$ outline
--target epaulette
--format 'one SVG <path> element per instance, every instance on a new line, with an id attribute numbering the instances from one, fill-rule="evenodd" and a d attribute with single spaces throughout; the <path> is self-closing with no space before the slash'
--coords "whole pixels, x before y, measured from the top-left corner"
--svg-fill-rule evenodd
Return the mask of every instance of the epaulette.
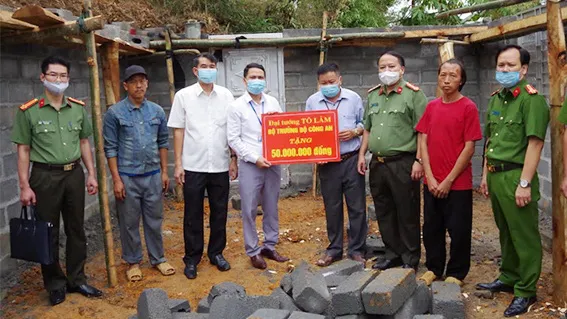
<path id="1" fill-rule="evenodd" d="M 531 95 L 537 94 L 538 92 L 538 90 L 534 88 L 534 87 L 529 84 L 528 83 L 525 87 L 526 91 Z"/>
<path id="2" fill-rule="evenodd" d="M 68 101 L 73 102 L 79 104 L 83 106 L 85 106 L 85 102 L 82 101 L 71 97 L 67 97 Z"/>
<path id="3" fill-rule="evenodd" d="M 412 90 L 417 92 L 418 91 L 421 89 L 417 86 L 409 82 L 406 82 L 406 86 Z"/>
<path id="4" fill-rule="evenodd" d="M 21 105 L 19 108 L 22 111 L 24 111 L 28 109 L 34 105 L 39 101 L 37 98 L 35 98 Z"/>
<path id="5" fill-rule="evenodd" d="M 381 87 L 382 85 L 380 84 L 376 86 L 369 89 L 368 90 L 367 92 L 369 93 Z"/>
<path id="6" fill-rule="evenodd" d="M 493 96 L 499 93 L 500 91 L 500 89 L 497 90 L 491 93 L 491 96 Z"/>

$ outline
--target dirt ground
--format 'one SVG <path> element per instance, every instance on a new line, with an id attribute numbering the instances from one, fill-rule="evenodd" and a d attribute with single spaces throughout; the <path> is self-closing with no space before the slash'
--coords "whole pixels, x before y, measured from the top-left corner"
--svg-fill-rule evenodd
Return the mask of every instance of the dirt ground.
<path id="1" fill-rule="evenodd" d="M 106 295 L 100 299 L 88 299 L 78 294 L 68 294 L 65 302 L 54 307 L 50 306 L 47 299 L 47 293 L 43 290 L 39 268 L 33 267 L 21 273 L 16 285 L 9 290 L 1 304 L 0 318 L 126 318 L 135 313 L 137 298 L 144 289 L 156 287 L 166 290 L 170 298 L 188 299 L 194 310 L 200 299 L 207 295 L 212 285 L 225 281 L 230 281 L 243 285 L 248 294 L 268 295 L 278 284 L 281 277 L 292 264 L 296 265 L 303 259 L 313 264 L 327 245 L 323 204 L 321 197 L 314 199 L 306 193 L 280 200 L 280 242 L 277 248 L 283 254 L 292 258 L 291 262 L 280 264 L 268 260 L 268 270 L 261 271 L 253 268 L 244 252 L 240 216 L 240 212 L 230 208 L 227 229 L 228 242 L 224 255 L 233 268 L 227 272 L 220 272 L 204 257 L 198 267 L 198 277 L 194 280 L 187 280 L 183 274 L 182 258 L 184 250 L 182 227 L 182 205 L 167 199 L 164 227 L 164 240 L 166 255 L 177 270 L 175 275 L 167 277 L 160 275 L 157 270 L 150 268 L 146 258 L 142 267 L 143 280 L 135 283 L 128 283 L 125 276 L 126 265 L 122 263 L 117 267 L 118 285 L 113 288 L 107 288 L 104 252 L 100 251 L 89 259 L 86 268 L 90 284 L 103 289 Z M 474 211 L 472 267 L 463 289 L 468 318 L 500 318 L 511 299 L 510 295 L 501 293 L 490 299 L 481 299 L 473 295 L 475 283 L 490 281 L 497 277 L 499 252 L 498 233 L 492 217 L 489 202 L 475 193 Z M 538 301 L 523 318 L 559 318 L 561 314 L 558 306 L 552 303 L 551 255 L 544 252 L 543 271 L 538 287 Z M 376 222 L 371 222 L 369 233 L 378 233 Z M 120 245 L 116 242 L 115 258 L 120 261 Z M 426 271 L 421 263 L 417 276 Z M 261 231 L 261 218 L 257 218 L 257 226 Z M 369 260 L 367 267 L 372 266 Z"/>

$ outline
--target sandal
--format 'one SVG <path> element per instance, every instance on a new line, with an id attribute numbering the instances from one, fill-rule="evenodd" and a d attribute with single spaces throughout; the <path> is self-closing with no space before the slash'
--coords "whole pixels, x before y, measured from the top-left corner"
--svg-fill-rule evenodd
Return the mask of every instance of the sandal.
<path id="1" fill-rule="evenodd" d="M 155 266 L 161 273 L 162 275 L 167 276 L 173 275 L 176 272 L 173 266 L 166 262 L 164 262 Z"/>
<path id="2" fill-rule="evenodd" d="M 445 282 L 450 283 L 454 283 L 461 287 L 465 284 L 460 280 L 454 277 L 450 276 L 445 279 Z"/>
<path id="3" fill-rule="evenodd" d="M 325 256 L 320 259 L 316 262 L 316 265 L 320 267 L 326 267 L 339 260 L 341 260 L 341 257 L 334 257 L 326 254 Z"/>
<path id="4" fill-rule="evenodd" d="M 139 281 L 142 280 L 142 273 L 139 267 L 139 264 L 132 264 L 134 265 L 130 265 L 130 267 L 126 272 L 126 274 L 128 281 L 133 282 Z"/>
<path id="5" fill-rule="evenodd" d="M 432 282 L 436 280 L 437 278 L 437 277 L 432 271 L 428 271 L 426 272 L 418 279 L 424 281 L 427 286 L 430 286 Z"/>

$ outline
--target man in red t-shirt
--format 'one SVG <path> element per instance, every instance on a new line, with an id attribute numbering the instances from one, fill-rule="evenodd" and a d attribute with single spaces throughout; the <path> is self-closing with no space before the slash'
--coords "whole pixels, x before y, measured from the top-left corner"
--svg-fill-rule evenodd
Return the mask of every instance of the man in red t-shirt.
<path id="1" fill-rule="evenodd" d="M 474 154 L 476 141 L 482 138 L 478 112 L 475 102 L 459 93 L 466 82 L 466 72 L 460 60 L 452 59 L 441 64 L 438 71 L 438 85 L 442 92 L 442 96 L 432 101 L 427 106 L 424 114 L 415 129 L 422 134 L 421 144 L 423 165 L 425 170 L 424 211 L 423 240 L 426 252 L 426 264 L 428 271 L 421 278 L 429 284 L 434 280 L 443 276 L 445 269 L 446 255 L 445 235 L 446 229 L 451 237 L 450 252 L 450 259 L 447 265 L 445 281 L 452 282 L 462 285 L 462 281 L 469 272 L 470 263 L 472 221 L 472 176 L 471 159 Z"/>

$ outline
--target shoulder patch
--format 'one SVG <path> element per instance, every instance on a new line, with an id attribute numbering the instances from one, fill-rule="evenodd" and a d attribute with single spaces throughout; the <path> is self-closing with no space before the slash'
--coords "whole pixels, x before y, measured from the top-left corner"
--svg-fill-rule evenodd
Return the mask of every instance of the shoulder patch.
<path id="1" fill-rule="evenodd" d="M 418 91 L 421 89 L 417 86 L 409 82 L 406 82 L 406 86 L 412 90 L 417 92 Z"/>
<path id="2" fill-rule="evenodd" d="M 34 105 L 39 101 L 37 98 L 35 98 L 21 105 L 19 108 L 22 111 L 24 111 L 28 109 Z"/>
<path id="3" fill-rule="evenodd" d="M 381 87 L 381 84 L 378 85 L 369 89 L 368 90 L 367 92 L 369 93 Z"/>
<path id="4" fill-rule="evenodd" d="M 85 103 L 82 101 L 71 97 L 67 97 L 68 101 L 73 102 L 79 104 L 83 106 L 85 106 Z"/>
<path id="5" fill-rule="evenodd" d="M 500 92 L 500 88 L 499 90 L 497 90 L 491 93 L 491 96 L 493 96 Z"/>
<path id="6" fill-rule="evenodd" d="M 526 91 L 531 95 L 537 94 L 538 92 L 538 90 L 534 88 L 534 87 L 529 84 L 528 83 L 525 87 Z"/>

